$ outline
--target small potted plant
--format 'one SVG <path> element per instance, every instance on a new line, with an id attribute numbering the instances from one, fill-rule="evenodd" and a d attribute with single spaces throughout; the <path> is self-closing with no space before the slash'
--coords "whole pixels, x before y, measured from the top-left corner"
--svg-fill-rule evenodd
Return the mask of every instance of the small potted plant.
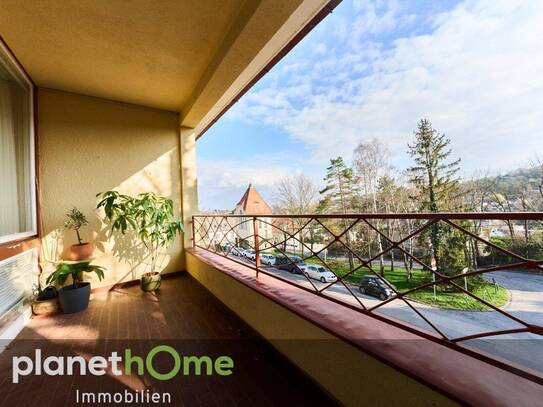
<path id="1" fill-rule="evenodd" d="M 74 230 L 77 237 L 78 243 L 71 246 L 69 252 L 69 259 L 75 261 L 88 259 L 91 257 L 93 250 L 93 245 L 88 242 L 83 242 L 79 232 L 80 228 L 87 225 L 88 221 L 83 213 L 74 206 L 66 215 L 67 218 L 63 225 L 67 229 Z"/>
<path id="2" fill-rule="evenodd" d="M 121 194 L 116 191 L 108 191 L 97 195 L 101 199 L 97 205 L 97 209 L 104 208 L 104 221 L 110 224 L 113 231 L 120 231 L 123 235 L 130 231 L 134 232 L 142 243 L 149 255 L 150 259 L 149 271 L 141 276 L 140 286 L 143 291 L 153 291 L 159 288 L 161 283 L 161 276 L 157 270 L 157 261 L 160 250 L 172 244 L 177 235 L 183 233 L 183 224 L 179 221 L 174 219 L 174 209 L 172 200 L 152 193 L 142 193 L 134 197 Z"/>
<path id="3" fill-rule="evenodd" d="M 69 276 L 72 278 L 72 284 L 63 287 L 58 290 L 58 294 L 61 307 L 64 313 L 73 313 L 83 311 L 88 307 L 90 296 L 90 282 L 82 282 L 83 273 L 88 272 L 95 272 L 101 281 L 104 276 L 104 268 L 100 266 L 92 265 L 88 262 L 79 262 L 77 263 L 60 263 L 52 274 L 46 279 L 46 284 L 55 284 L 64 285 Z"/>
<path id="4" fill-rule="evenodd" d="M 57 289 L 53 286 L 46 286 L 43 290 L 37 285 L 35 284 L 33 292 L 34 301 L 32 303 L 32 313 L 35 315 L 44 315 L 56 313 L 60 310 L 58 299 L 58 294 Z"/>

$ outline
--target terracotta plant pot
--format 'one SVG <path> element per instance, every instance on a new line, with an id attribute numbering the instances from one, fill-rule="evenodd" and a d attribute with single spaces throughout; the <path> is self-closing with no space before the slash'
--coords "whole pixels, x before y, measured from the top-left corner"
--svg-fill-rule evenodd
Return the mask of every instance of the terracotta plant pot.
<path id="1" fill-rule="evenodd" d="M 142 275 L 140 283 L 140 288 L 145 292 L 149 292 L 153 291 L 158 290 L 161 284 L 161 276 L 158 272 L 154 272 L 156 273 L 150 274 Z"/>
<path id="2" fill-rule="evenodd" d="M 69 252 L 69 259 L 74 261 L 83 260 L 89 259 L 92 255 L 94 247 L 93 247 L 92 243 L 84 243 L 80 244 L 75 244 L 70 247 Z"/>

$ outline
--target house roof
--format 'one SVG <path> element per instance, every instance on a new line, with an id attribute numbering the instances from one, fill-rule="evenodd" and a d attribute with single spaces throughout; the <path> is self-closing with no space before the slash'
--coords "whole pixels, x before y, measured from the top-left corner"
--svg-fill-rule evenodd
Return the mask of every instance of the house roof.
<path id="1" fill-rule="evenodd" d="M 239 207 L 243 210 L 245 214 L 254 215 L 272 215 L 272 209 L 255 188 L 250 183 L 247 189 L 237 205 Z"/>

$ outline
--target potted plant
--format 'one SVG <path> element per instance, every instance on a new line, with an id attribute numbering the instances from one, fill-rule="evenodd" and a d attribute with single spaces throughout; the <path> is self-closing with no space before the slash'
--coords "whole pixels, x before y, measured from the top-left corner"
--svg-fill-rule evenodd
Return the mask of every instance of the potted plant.
<path id="1" fill-rule="evenodd" d="M 123 235 L 130 231 L 136 234 L 137 238 L 141 241 L 150 258 L 149 271 L 141 276 L 140 286 L 143 291 L 152 291 L 160 288 L 161 278 L 160 273 L 156 270 L 159 251 L 172 244 L 177 235 L 183 233 L 183 224 L 174 218 L 173 200 L 159 196 L 151 192 L 147 193 L 142 193 L 134 197 L 118 193 L 117 191 L 108 191 L 96 195 L 101 199 L 97 205 L 98 209 L 103 208 L 104 212 L 103 220 L 109 223 L 113 231 L 120 231 Z"/>
<path id="2" fill-rule="evenodd" d="M 74 206 L 66 215 L 67 219 L 64 223 L 64 227 L 67 229 L 74 230 L 76 233 L 78 243 L 71 246 L 69 252 L 69 259 L 75 261 L 89 259 L 91 256 L 93 251 L 93 247 L 91 243 L 87 242 L 83 242 L 80 236 L 79 229 L 84 226 L 88 224 L 88 221 L 83 213 Z"/>
<path id="3" fill-rule="evenodd" d="M 63 313 L 73 313 L 85 310 L 88 306 L 90 295 L 90 282 L 82 282 L 83 273 L 88 272 L 95 272 L 101 281 L 104 276 L 104 268 L 100 266 L 92 265 L 88 262 L 79 262 L 75 263 L 60 263 L 52 274 L 46 279 L 46 284 L 56 284 L 63 285 L 70 276 L 73 284 L 62 287 L 58 292 L 59 300 Z"/>
<path id="4" fill-rule="evenodd" d="M 53 286 L 46 286 L 43 290 L 37 285 L 34 286 L 33 295 L 34 300 L 32 303 L 32 313 L 35 315 L 45 315 L 55 313 L 60 310 L 58 299 L 58 294 L 57 289 Z"/>

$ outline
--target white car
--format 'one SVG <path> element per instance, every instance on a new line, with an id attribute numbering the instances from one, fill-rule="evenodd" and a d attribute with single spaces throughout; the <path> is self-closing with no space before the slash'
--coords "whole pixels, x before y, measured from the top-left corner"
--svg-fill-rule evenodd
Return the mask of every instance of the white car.
<path id="1" fill-rule="evenodd" d="M 256 260 L 256 255 L 255 250 L 251 249 L 248 249 L 244 251 L 244 256 L 248 259 L 254 261 Z"/>
<path id="2" fill-rule="evenodd" d="M 244 257 L 245 253 L 245 250 L 241 248 L 234 246 L 230 248 L 229 253 L 236 256 L 240 257 Z"/>
<path id="3" fill-rule="evenodd" d="M 265 254 L 260 254 L 260 259 L 262 264 L 266 265 L 271 266 L 275 264 L 275 256 L 271 254 L 269 254 L 263 253 Z"/>
<path id="4" fill-rule="evenodd" d="M 323 283 L 329 282 L 333 282 L 337 281 L 337 276 L 329 270 L 323 266 L 318 265 L 314 265 L 308 264 L 303 267 L 303 273 L 308 277 L 317 280 L 321 281 Z"/>

